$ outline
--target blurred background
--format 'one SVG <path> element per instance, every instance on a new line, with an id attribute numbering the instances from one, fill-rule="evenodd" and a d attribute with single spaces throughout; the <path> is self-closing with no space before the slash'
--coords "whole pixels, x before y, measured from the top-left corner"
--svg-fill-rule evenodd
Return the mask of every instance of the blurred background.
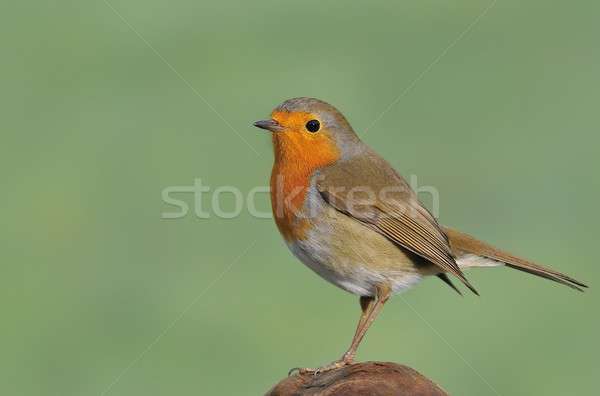
<path id="1" fill-rule="evenodd" d="M 292 367 L 322 365 L 338 357 L 349 344 L 359 312 L 357 299 L 320 279 L 289 253 L 271 220 L 255 218 L 245 212 L 233 219 L 187 217 L 167 220 L 160 215 L 174 210 L 160 198 L 164 187 L 193 185 L 195 179 L 212 188 L 234 186 L 244 193 L 267 184 L 273 157 L 268 135 L 250 125 L 286 98 L 314 95 L 335 105 L 345 113 L 357 131 L 405 176 L 417 175 L 419 185 L 433 186 L 440 192 L 440 220 L 515 253 L 552 266 L 592 285 L 585 294 L 508 269 L 475 270 L 468 275 L 483 297 L 459 296 L 435 278 L 392 300 L 364 340 L 358 359 L 400 362 L 421 371 L 455 395 L 584 395 L 596 393 L 600 366 L 597 244 L 599 144 L 600 56 L 598 2 L 552 3 L 541 1 L 404 1 L 339 2 L 98 0 L 91 2 L 7 2 L 2 8 L 0 28 L 3 52 L 0 70 L 2 209 L 0 299 L 0 393 L 8 395 L 255 395 L 264 393 Z M 271 209 L 267 194 L 257 194 L 256 206 L 265 212 Z M 224 194 L 219 202 L 224 210 L 234 209 L 232 196 Z M 175 195 L 194 208 L 193 194 Z M 203 208 L 211 213 L 211 194 L 204 194 Z"/>

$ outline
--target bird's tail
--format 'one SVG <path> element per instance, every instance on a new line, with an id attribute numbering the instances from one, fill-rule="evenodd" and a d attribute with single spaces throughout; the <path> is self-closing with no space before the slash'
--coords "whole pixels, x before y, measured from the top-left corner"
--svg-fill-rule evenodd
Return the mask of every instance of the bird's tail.
<path id="1" fill-rule="evenodd" d="M 461 269 L 475 267 L 488 267 L 505 265 L 512 268 L 545 278 L 559 283 L 580 291 L 588 287 L 585 284 L 557 271 L 542 266 L 500 250 L 486 243 L 453 229 L 445 227 L 445 231 L 448 237 L 452 251 L 456 258 L 457 263 Z"/>

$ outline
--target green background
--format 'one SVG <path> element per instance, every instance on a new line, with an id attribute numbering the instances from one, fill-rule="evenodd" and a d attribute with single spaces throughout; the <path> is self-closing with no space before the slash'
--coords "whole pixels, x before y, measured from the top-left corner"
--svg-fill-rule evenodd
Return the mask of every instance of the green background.
<path id="1" fill-rule="evenodd" d="M 13 395 L 262 395 L 292 367 L 322 365 L 338 357 L 349 344 L 359 312 L 356 298 L 322 281 L 288 253 L 272 221 L 244 214 L 234 219 L 161 219 L 161 213 L 174 209 L 160 200 L 164 187 L 192 185 L 197 177 L 210 187 L 235 186 L 245 193 L 268 182 L 272 158 L 269 136 L 250 125 L 288 97 L 313 96 L 331 102 L 343 111 L 364 140 L 390 161 L 403 175 L 418 175 L 419 185 L 435 186 L 440 193 L 440 220 L 504 248 L 566 272 L 593 286 L 584 294 L 508 269 L 475 270 L 468 275 L 483 295 L 460 297 L 434 278 L 391 301 L 362 344 L 358 359 L 402 362 L 422 372 L 456 395 L 595 395 L 600 374 L 599 345 L 597 230 L 600 69 L 600 7 L 597 2 L 491 1 L 217 1 L 97 0 L 45 2 L 4 2 L 0 18 L 0 76 L 2 206 L 0 300 L 0 394 Z M 258 195 L 257 207 L 269 211 L 268 195 Z M 394 105 L 365 133 L 365 129 L 398 98 Z M 221 201 L 225 210 L 233 206 L 230 195 Z M 203 205 L 210 209 L 211 194 L 205 194 Z M 192 195 L 179 196 L 192 206 Z"/>

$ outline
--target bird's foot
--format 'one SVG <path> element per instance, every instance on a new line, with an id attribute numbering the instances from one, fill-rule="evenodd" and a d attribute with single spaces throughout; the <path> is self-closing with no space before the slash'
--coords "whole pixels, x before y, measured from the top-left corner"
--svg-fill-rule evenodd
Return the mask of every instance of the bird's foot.
<path id="1" fill-rule="evenodd" d="M 309 374 L 318 375 L 325 372 L 341 368 L 352 364 L 354 360 L 354 357 L 349 355 L 345 354 L 342 358 L 331 363 L 327 365 L 317 368 L 294 368 L 289 371 L 288 376 L 292 375 L 296 371 L 301 375 Z"/>

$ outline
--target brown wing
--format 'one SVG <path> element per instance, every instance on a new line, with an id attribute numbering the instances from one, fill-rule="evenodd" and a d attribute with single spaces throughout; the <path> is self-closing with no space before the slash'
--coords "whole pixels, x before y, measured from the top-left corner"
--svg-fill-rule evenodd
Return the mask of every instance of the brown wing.
<path id="1" fill-rule="evenodd" d="M 447 237 L 433 216 L 420 203 L 404 179 L 393 170 L 388 163 L 369 150 L 366 154 L 353 159 L 343 161 L 322 171 L 317 181 L 317 187 L 326 202 L 338 210 L 362 222 L 404 248 L 424 258 L 439 267 L 442 271 L 451 273 L 461 280 L 466 286 L 476 294 L 477 292 L 464 276 L 453 257 Z"/>

